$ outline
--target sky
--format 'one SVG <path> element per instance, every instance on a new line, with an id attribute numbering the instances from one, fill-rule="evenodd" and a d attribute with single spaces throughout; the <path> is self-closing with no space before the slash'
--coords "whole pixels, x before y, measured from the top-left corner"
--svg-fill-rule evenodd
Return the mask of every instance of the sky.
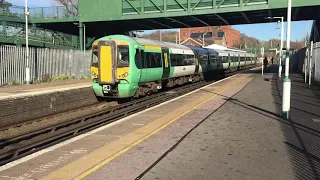
<path id="1" fill-rule="evenodd" d="M 279 26 L 275 23 L 265 23 L 261 24 L 255 24 L 241 25 L 237 25 L 231 26 L 235 29 L 247 35 L 247 36 L 254 37 L 260 40 L 266 41 L 272 38 L 279 39 L 280 39 L 281 28 L 280 24 Z M 307 35 L 307 22 L 308 22 L 309 26 L 308 31 L 310 34 L 312 23 L 312 21 L 311 21 L 295 21 L 291 23 L 291 40 L 293 41 L 301 39 Z M 28 6 L 31 7 L 45 7 L 53 5 L 53 0 L 28 0 Z M 24 6 L 24 0 L 6 0 L 9 2 L 15 5 L 22 6 Z M 284 23 L 285 30 L 285 34 L 284 39 L 286 39 L 286 23 Z M 145 33 L 150 33 L 153 31 L 145 31 Z M 172 30 L 178 31 L 178 29 L 174 29 Z M 278 27 L 279 29 L 275 29 Z"/>
<path id="2" fill-rule="evenodd" d="M 258 24 L 254 24 L 238 25 L 233 25 L 232 27 L 237 30 L 245 34 L 250 37 L 254 37 L 258 39 L 263 41 L 267 41 L 271 39 L 280 39 L 281 31 L 281 24 L 277 25 L 277 23 L 262 23 Z M 291 22 L 291 38 L 290 36 L 291 41 L 294 41 L 303 39 L 307 34 L 308 33 L 310 34 L 312 26 L 312 21 L 295 21 Z M 284 22 L 284 40 L 286 40 L 286 34 L 287 24 L 288 23 Z M 154 31 L 151 30 L 147 30 L 149 31 L 145 31 L 146 35 Z M 171 29 L 171 31 L 179 31 L 179 29 Z M 161 31 L 165 31 L 167 30 L 163 30 Z"/>

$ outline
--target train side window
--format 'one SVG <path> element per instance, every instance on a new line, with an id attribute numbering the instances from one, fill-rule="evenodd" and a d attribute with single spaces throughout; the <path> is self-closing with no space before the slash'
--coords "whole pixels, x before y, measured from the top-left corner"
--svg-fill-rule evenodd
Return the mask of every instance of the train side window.
<path id="1" fill-rule="evenodd" d="M 195 65 L 195 60 L 193 55 L 182 55 L 183 58 L 181 63 L 179 65 L 183 66 L 194 65 Z"/>
<path id="2" fill-rule="evenodd" d="M 195 65 L 196 63 L 195 56 L 193 55 L 187 55 L 187 65 Z"/>
<path id="3" fill-rule="evenodd" d="M 177 66 L 180 58 L 180 55 L 176 54 L 170 54 L 170 60 L 172 68 L 173 66 Z"/>
<path id="4" fill-rule="evenodd" d="M 147 52 L 145 53 L 146 59 L 145 57 L 147 68 L 157 68 L 162 67 L 161 54 L 162 53 L 155 53 Z"/>
<path id="5" fill-rule="evenodd" d="M 187 59 L 183 56 L 185 55 L 179 54 L 171 54 L 170 57 L 171 62 L 171 66 L 183 66 L 184 60 L 185 59 Z"/>
<path id="6" fill-rule="evenodd" d="M 143 58 L 144 54 L 144 51 L 142 50 L 136 49 L 135 59 L 135 63 L 138 69 L 142 69 L 144 66 L 144 56 Z"/>
<path id="7" fill-rule="evenodd" d="M 180 66 L 195 65 L 195 59 L 194 55 L 189 55 L 175 54 L 171 54 L 170 57 L 171 65 L 172 67 L 176 66 Z"/>
<path id="8" fill-rule="evenodd" d="M 124 46 L 120 45 L 122 46 L 118 46 L 118 59 L 117 63 L 118 67 L 129 67 L 129 46 Z"/>

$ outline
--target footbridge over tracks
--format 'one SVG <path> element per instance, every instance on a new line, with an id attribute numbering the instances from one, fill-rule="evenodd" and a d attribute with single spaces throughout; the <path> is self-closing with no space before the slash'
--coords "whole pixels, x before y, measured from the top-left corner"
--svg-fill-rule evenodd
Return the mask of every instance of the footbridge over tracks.
<path id="1" fill-rule="evenodd" d="M 270 22 L 277 19 L 270 20 L 265 17 L 283 16 L 286 20 L 287 12 L 287 0 L 121 0 L 117 1 L 113 0 L 96 0 L 93 2 L 86 0 L 80 0 L 76 11 L 67 11 L 71 12 L 68 17 L 64 16 L 60 18 L 51 17 L 39 18 L 33 18 L 31 21 L 41 26 L 41 27 L 69 33 L 75 32 L 81 34 L 85 23 L 86 31 L 86 35 L 91 37 L 98 36 L 102 36 L 107 34 L 112 34 L 134 30 L 139 30 L 162 29 L 191 27 L 208 26 L 246 24 Z M 320 0 L 292 0 L 292 6 L 293 10 L 292 15 L 292 21 L 305 20 L 312 20 L 317 19 L 320 15 Z M 32 10 L 40 12 L 53 11 L 49 9 Z M 57 6 L 51 9 L 59 10 Z M 81 22 L 76 25 L 75 22 Z"/>
<path id="2" fill-rule="evenodd" d="M 95 3 L 85 0 L 79 0 L 79 21 L 87 24 L 88 36 L 101 31 L 112 31 L 117 32 L 125 30 L 154 29 L 183 28 L 188 27 L 227 25 L 246 24 L 261 23 L 273 21 L 277 21 L 277 19 L 271 20 L 265 18 L 268 17 L 283 16 L 286 20 L 287 12 L 287 0 L 122 0 L 118 1 L 110 0 L 96 0 Z M 292 5 L 293 9 L 292 14 L 292 21 L 305 20 L 313 20 L 320 16 L 320 0 L 292 0 Z"/>
<path id="3" fill-rule="evenodd" d="M 116 0 L 95 0 L 94 2 L 86 0 L 79 0 L 78 6 L 38 8 L 30 8 L 31 17 L 30 18 L 30 23 L 35 24 L 39 27 L 65 33 L 67 33 L 79 36 L 80 48 L 83 48 L 84 36 L 93 37 L 100 37 L 109 34 L 117 34 L 134 30 L 140 30 L 163 29 L 192 27 L 245 24 L 262 23 L 276 21 L 278 19 L 265 19 L 269 17 L 283 16 L 286 20 L 287 12 L 287 0 Z M 292 0 L 292 21 L 320 19 L 320 0 Z"/>

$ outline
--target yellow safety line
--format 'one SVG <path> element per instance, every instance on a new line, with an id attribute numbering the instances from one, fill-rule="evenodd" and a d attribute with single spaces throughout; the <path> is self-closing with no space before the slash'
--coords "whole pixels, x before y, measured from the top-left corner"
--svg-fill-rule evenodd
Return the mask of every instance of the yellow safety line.
<path id="1" fill-rule="evenodd" d="M 206 100 L 193 107 L 193 108 L 179 115 L 175 118 L 164 124 L 157 129 L 140 139 L 130 145 L 118 152 L 106 159 L 100 163 L 96 165 L 92 168 L 83 173 L 75 178 L 73 179 L 78 180 L 80 180 L 94 172 L 105 165 L 106 164 L 119 156 L 123 154 L 127 151 L 139 144 L 153 135 L 157 133 L 165 128 L 174 122 L 195 109 L 209 101 L 215 97 L 219 94 L 228 89 L 235 84 L 243 80 L 249 76 L 247 76 L 243 78 L 232 83 L 228 86 L 224 88 L 220 91 L 211 96 Z"/>

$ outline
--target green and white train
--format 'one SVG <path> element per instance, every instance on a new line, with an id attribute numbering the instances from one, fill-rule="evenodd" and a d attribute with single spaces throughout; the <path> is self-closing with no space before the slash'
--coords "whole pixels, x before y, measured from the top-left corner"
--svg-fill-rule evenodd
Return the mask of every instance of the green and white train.
<path id="1" fill-rule="evenodd" d="M 93 43 L 92 52 L 92 63 L 91 67 L 93 88 L 96 95 L 100 97 L 127 98 L 144 96 L 151 93 L 155 93 L 164 87 L 171 87 L 177 85 L 181 85 L 186 83 L 195 82 L 211 78 L 215 76 L 255 66 L 257 59 L 255 55 L 241 51 L 231 50 L 233 49 L 219 50 L 193 47 L 176 44 L 120 35 L 112 35 L 98 39 Z"/>

